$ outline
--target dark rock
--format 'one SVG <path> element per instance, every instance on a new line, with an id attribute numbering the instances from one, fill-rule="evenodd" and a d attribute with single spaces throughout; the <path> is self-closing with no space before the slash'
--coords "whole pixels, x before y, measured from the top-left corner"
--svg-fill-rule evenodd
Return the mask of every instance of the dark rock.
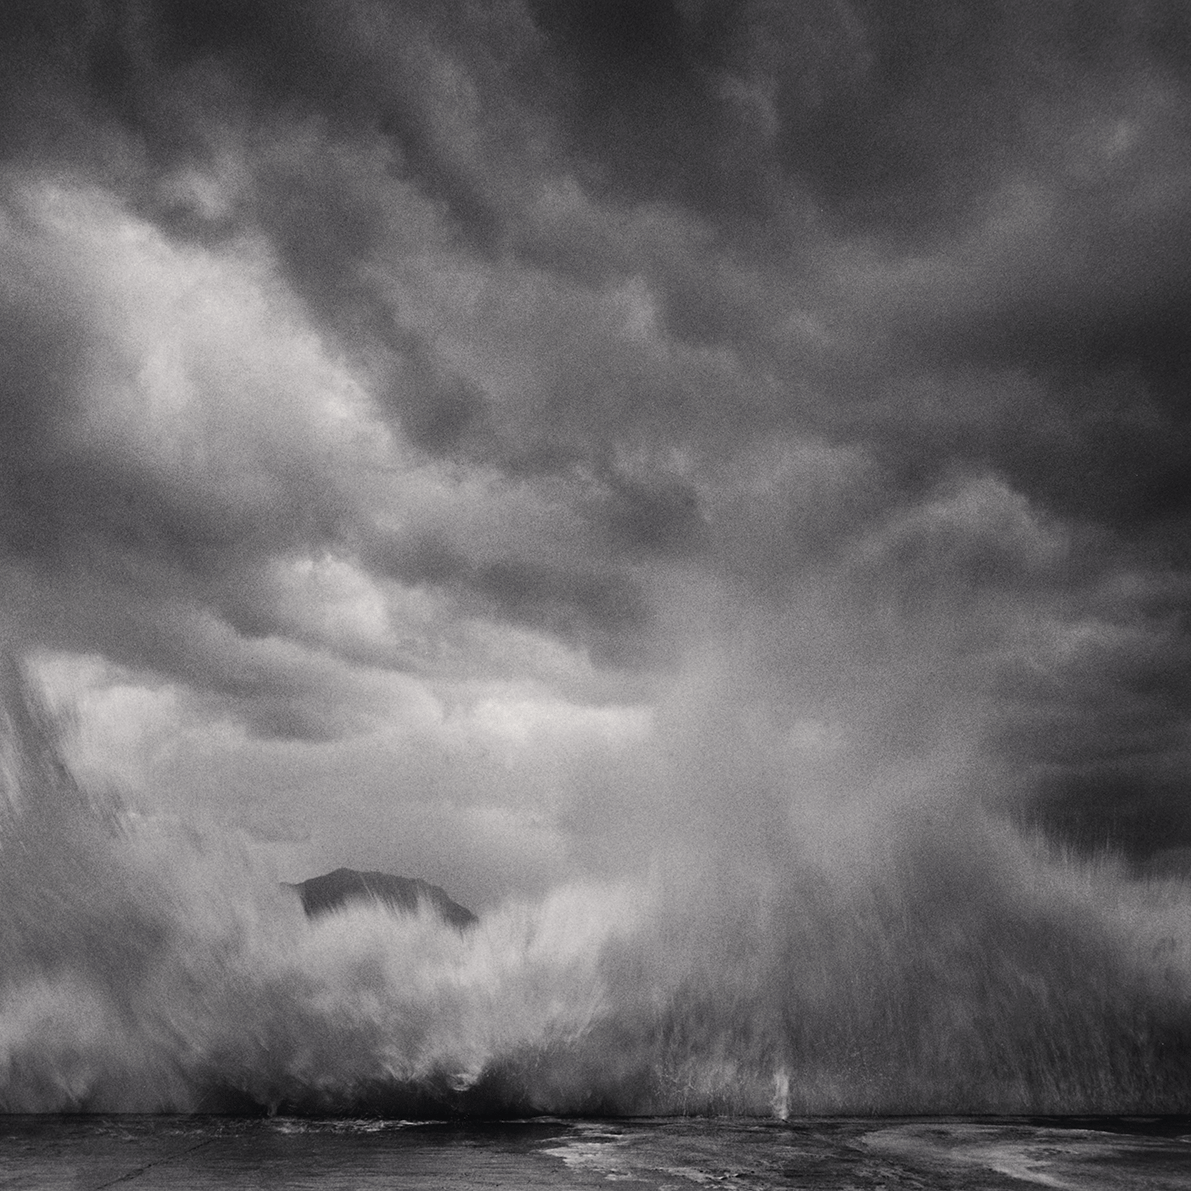
<path id="1" fill-rule="evenodd" d="M 325 875 L 309 879 L 292 886 L 299 895 L 307 916 L 313 917 L 332 912 L 347 904 L 355 902 L 380 902 L 402 913 L 416 913 L 420 905 L 430 907 L 443 921 L 459 930 L 465 930 L 479 921 L 472 912 L 454 901 L 440 888 L 424 881 L 378 872 L 363 872 L 346 868 L 339 868 Z"/>

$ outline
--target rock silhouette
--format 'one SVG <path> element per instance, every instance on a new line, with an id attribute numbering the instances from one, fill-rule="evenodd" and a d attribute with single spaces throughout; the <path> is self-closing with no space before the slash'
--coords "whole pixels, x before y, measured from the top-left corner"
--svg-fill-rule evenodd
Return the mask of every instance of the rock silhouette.
<path id="1" fill-rule="evenodd" d="M 309 879 L 292 886 L 300 896 L 306 914 L 311 918 L 337 910 L 347 904 L 355 902 L 380 902 L 404 913 L 416 913 L 421 906 L 429 907 L 447 924 L 463 931 L 478 923 L 476 915 L 450 898 L 443 889 L 422 880 L 373 871 L 359 871 L 341 867 L 327 874 Z"/>

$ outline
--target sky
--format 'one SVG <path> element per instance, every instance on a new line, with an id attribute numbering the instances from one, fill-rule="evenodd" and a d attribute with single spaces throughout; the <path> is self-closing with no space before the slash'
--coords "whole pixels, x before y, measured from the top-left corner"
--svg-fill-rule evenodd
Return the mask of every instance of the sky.
<path id="1" fill-rule="evenodd" d="M 1112 848 L 1141 868 L 1187 866 L 1191 692 L 1191 434 L 1184 391 L 1191 373 L 1191 14 L 1178 2 L 616 0 L 584 5 L 538 0 L 257 0 L 9 0 L 0 29 L 0 632 L 70 722 L 74 768 L 139 814 L 239 835 L 295 880 L 344 864 L 428 878 L 471 907 L 696 856 L 755 866 L 791 834 L 842 846 L 876 816 L 957 805 L 1008 818 L 1081 854 Z"/>

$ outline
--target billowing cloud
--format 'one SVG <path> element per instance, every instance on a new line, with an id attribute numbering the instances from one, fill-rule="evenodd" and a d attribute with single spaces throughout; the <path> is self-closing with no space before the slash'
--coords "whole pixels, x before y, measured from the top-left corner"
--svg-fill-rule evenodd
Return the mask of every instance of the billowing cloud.
<path id="1" fill-rule="evenodd" d="M 940 782 L 1082 846 L 1119 846 L 1138 859 L 1191 841 L 1186 809 L 1188 450 L 1185 250 L 1191 159 L 1185 17 L 1175 5 L 632 3 L 193 4 L 60 1 L 9 6 L 0 53 L 0 581 L 7 631 L 63 699 L 75 683 L 83 763 L 126 773 L 138 801 L 308 842 L 301 863 L 365 861 L 451 882 L 474 899 L 646 860 L 665 842 L 759 850 L 798 799 L 844 816 L 856 791 Z M 128 729 L 106 748 L 93 729 L 119 705 Z"/>

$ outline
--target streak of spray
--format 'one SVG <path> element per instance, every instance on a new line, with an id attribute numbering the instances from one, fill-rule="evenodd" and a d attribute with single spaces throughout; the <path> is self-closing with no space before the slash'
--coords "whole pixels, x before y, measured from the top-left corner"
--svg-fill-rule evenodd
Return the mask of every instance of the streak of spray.
<path id="1" fill-rule="evenodd" d="M 959 801 L 894 800 L 896 815 L 869 807 L 831 832 L 811 815 L 749 865 L 670 856 L 643 879 L 564 886 L 537 903 L 506 903 L 465 934 L 445 927 L 428 912 L 406 916 L 363 906 L 307 921 L 295 897 L 229 843 L 136 818 L 83 792 L 59 757 L 53 726 L 12 667 L 3 694 L 5 821 L 0 856 L 0 1110 L 118 1110 L 372 1112 L 405 1115 L 580 1113 L 1094 1112 L 1177 1112 L 1191 1109 L 1191 892 L 1178 881 L 1132 882 L 1106 861 L 1092 867 L 1051 855 Z"/>

